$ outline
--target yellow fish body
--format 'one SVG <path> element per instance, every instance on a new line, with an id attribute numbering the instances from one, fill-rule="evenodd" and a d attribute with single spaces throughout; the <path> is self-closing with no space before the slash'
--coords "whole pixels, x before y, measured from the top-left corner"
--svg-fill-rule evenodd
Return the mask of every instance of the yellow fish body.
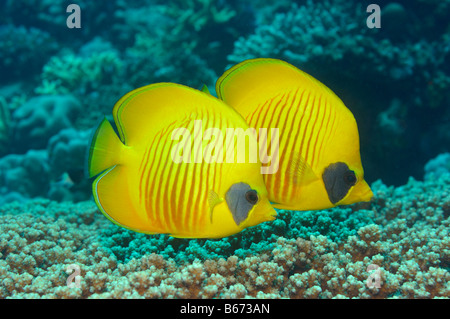
<path id="1" fill-rule="evenodd" d="M 245 118 L 249 125 L 257 130 L 261 128 L 279 128 L 279 170 L 274 174 L 263 175 L 270 200 L 276 208 L 299 210 L 325 209 L 338 205 L 370 200 L 373 194 L 365 180 L 360 157 L 358 129 L 353 115 L 330 89 L 316 79 L 284 61 L 273 59 L 254 59 L 245 61 L 229 69 L 217 80 L 216 89 L 219 98 L 234 108 Z M 273 153 L 277 145 L 270 145 Z"/>
<path id="2" fill-rule="evenodd" d="M 260 173 L 261 163 L 241 162 L 220 160 L 220 152 L 234 146 L 227 142 L 220 144 L 219 133 L 225 133 L 228 128 L 248 128 L 247 123 L 235 110 L 216 98 L 188 87 L 171 83 L 159 83 L 137 89 L 127 94 L 116 103 L 112 113 L 120 137 L 118 137 L 107 119 L 101 122 L 94 135 L 89 149 L 88 170 L 91 177 L 100 174 L 93 183 L 93 194 L 98 207 L 106 217 L 118 225 L 135 231 L 152 234 L 165 233 L 175 237 L 196 238 L 218 238 L 236 233 L 247 227 L 275 219 L 276 213 L 268 200 L 264 182 Z M 217 157 L 201 158 L 209 145 L 210 154 L 216 153 Z M 216 129 L 218 134 L 202 138 L 209 129 Z"/>

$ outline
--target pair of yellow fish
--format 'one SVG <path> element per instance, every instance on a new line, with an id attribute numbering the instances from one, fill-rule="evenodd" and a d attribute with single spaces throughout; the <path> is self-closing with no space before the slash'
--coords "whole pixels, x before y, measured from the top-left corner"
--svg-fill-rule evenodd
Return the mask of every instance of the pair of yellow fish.
<path id="1" fill-rule="evenodd" d="M 153 234 L 166 233 L 174 237 L 197 238 L 215 238 L 229 236 L 251 226 L 276 219 L 275 208 L 298 210 L 322 209 L 371 199 L 372 193 L 364 179 L 359 149 L 359 138 L 356 122 L 352 114 L 338 97 L 322 83 L 286 62 L 273 59 L 255 59 L 245 61 L 229 69 L 216 83 L 218 99 L 207 93 L 174 83 L 157 83 L 137 89 L 127 94 L 118 101 L 113 110 L 113 117 L 119 134 L 119 138 L 108 120 L 104 119 L 95 131 L 89 150 L 88 170 L 90 177 L 98 175 L 93 184 L 93 194 L 99 208 L 107 218 L 118 225 L 135 231 Z M 226 151 L 235 149 L 235 138 L 243 137 L 238 134 L 224 142 L 219 136 L 227 134 L 233 128 L 235 133 L 255 127 L 255 135 L 247 134 L 248 143 L 257 143 L 259 128 L 279 128 L 278 152 L 279 156 L 278 170 L 272 174 L 261 174 L 261 161 L 236 161 L 237 154 L 232 155 L 232 161 L 225 160 Z M 202 156 L 208 148 L 215 154 L 214 160 L 205 160 Z"/>

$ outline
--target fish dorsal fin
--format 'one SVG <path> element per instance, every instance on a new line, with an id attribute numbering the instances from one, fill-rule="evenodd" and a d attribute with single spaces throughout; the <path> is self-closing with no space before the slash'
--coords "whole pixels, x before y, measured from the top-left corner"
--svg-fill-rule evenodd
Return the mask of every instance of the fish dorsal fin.
<path id="1" fill-rule="evenodd" d="M 216 82 L 216 90 L 218 97 L 233 107 L 245 117 L 248 114 L 253 111 L 254 105 L 258 105 L 258 101 L 266 101 L 274 96 L 274 92 L 279 93 L 288 89 L 297 88 L 323 94 L 325 91 L 335 96 L 333 92 L 320 82 L 308 74 L 300 70 L 294 66 L 281 60 L 264 58 L 258 58 L 244 61 L 234 66 L 225 72 Z"/>
<path id="2" fill-rule="evenodd" d="M 306 185 L 318 179 L 317 175 L 315 173 L 311 167 L 304 159 L 301 155 L 295 155 L 290 162 L 286 173 L 293 182 L 295 184 L 300 185 L 298 184 Z"/>
<path id="3" fill-rule="evenodd" d="M 113 115 L 121 141 L 128 146 L 132 146 L 137 141 L 145 140 L 147 135 L 151 136 L 162 129 L 167 127 L 174 120 L 172 114 L 179 114 L 182 104 L 179 99 L 186 100 L 190 99 L 193 94 L 192 89 L 173 83 L 157 83 L 138 88 L 128 93 L 116 102 L 113 111 Z"/>
<path id="4" fill-rule="evenodd" d="M 208 196 L 208 203 L 210 210 L 210 220 L 212 224 L 213 215 L 213 211 L 215 206 L 220 203 L 224 201 L 224 199 L 219 196 L 215 191 L 211 190 L 210 189 Z"/>
<path id="5" fill-rule="evenodd" d="M 229 113 L 230 106 L 210 95 L 206 95 L 200 91 L 186 86 L 174 83 L 156 83 L 136 89 L 123 96 L 115 105 L 113 111 L 113 115 L 122 143 L 128 146 L 133 146 L 137 143 L 147 140 L 158 132 L 168 127 L 173 123 L 181 119 L 185 116 L 198 113 L 202 109 L 208 109 L 215 108 L 217 112 L 224 112 Z"/>

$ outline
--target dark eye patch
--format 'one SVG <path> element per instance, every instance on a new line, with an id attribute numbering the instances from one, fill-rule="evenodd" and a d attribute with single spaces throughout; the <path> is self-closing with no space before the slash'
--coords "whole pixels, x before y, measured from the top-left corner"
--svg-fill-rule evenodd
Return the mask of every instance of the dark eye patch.
<path id="1" fill-rule="evenodd" d="M 237 183 L 233 184 L 227 192 L 225 198 L 228 206 L 232 214 L 233 218 L 237 225 L 238 225 L 248 217 L 248 214 L 253 207 L 258 201 L 258 195 L 256 191 L 252 189 L 248 184 L 244 183 Z"/>
<path id="2" fill-rule="evenodd" d="M 357 180 L 356 175 L 353 171 L 349 170 L 346 173 L 345 171 L 343 178 L 345 183 L 350 186 L 354 186 L 355 185 Z"/>
<path id="3" fill-rule="evenodd" d="M 329 165 L 324 171 L 322 178 L 325 185 L 326 190 L 331 203 L 335 204 L 343 199 L 347 194 L 351 187 L 355 185 L 357 181 L 356 175 L 353 171 L 349 169 L 348 165 L 342 162 L 338 162 Z"/>

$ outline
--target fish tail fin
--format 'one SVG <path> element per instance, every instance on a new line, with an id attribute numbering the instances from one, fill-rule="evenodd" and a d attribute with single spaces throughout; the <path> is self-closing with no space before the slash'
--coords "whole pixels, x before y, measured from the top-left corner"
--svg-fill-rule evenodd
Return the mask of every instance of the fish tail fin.
<path id="1" fill-rule="evenodd" d="M 108 169 L 120 163 L 120 155 L 125 146 L 120 140 L 114 130 L 110 122 L 105 118 L 103 118 L 92 136 L 90 146 L 88 151 L 87 170 L 87 175 L 91 177 L 95 176 Z"/>
<path id="2" fill-rule="evenodd" d="M 152 233 L 152 227 L 148 222 L 148 218 L 144 214 L 140 214 L 139 210 L 136 206 L 139 201 L 136 194 L 130 191 L 130 167 L 126 166 L 128 155 L 126 147 L 121 141 L 114 130 L 110 122 L 104 117 L 93 134 L 88 154 L 88 161 L 87 168 L 89 177 L 97 176 L 92 185 L 94 199 L 100 211 L 112 222 L 124 228 L 140 232 Z"/>

